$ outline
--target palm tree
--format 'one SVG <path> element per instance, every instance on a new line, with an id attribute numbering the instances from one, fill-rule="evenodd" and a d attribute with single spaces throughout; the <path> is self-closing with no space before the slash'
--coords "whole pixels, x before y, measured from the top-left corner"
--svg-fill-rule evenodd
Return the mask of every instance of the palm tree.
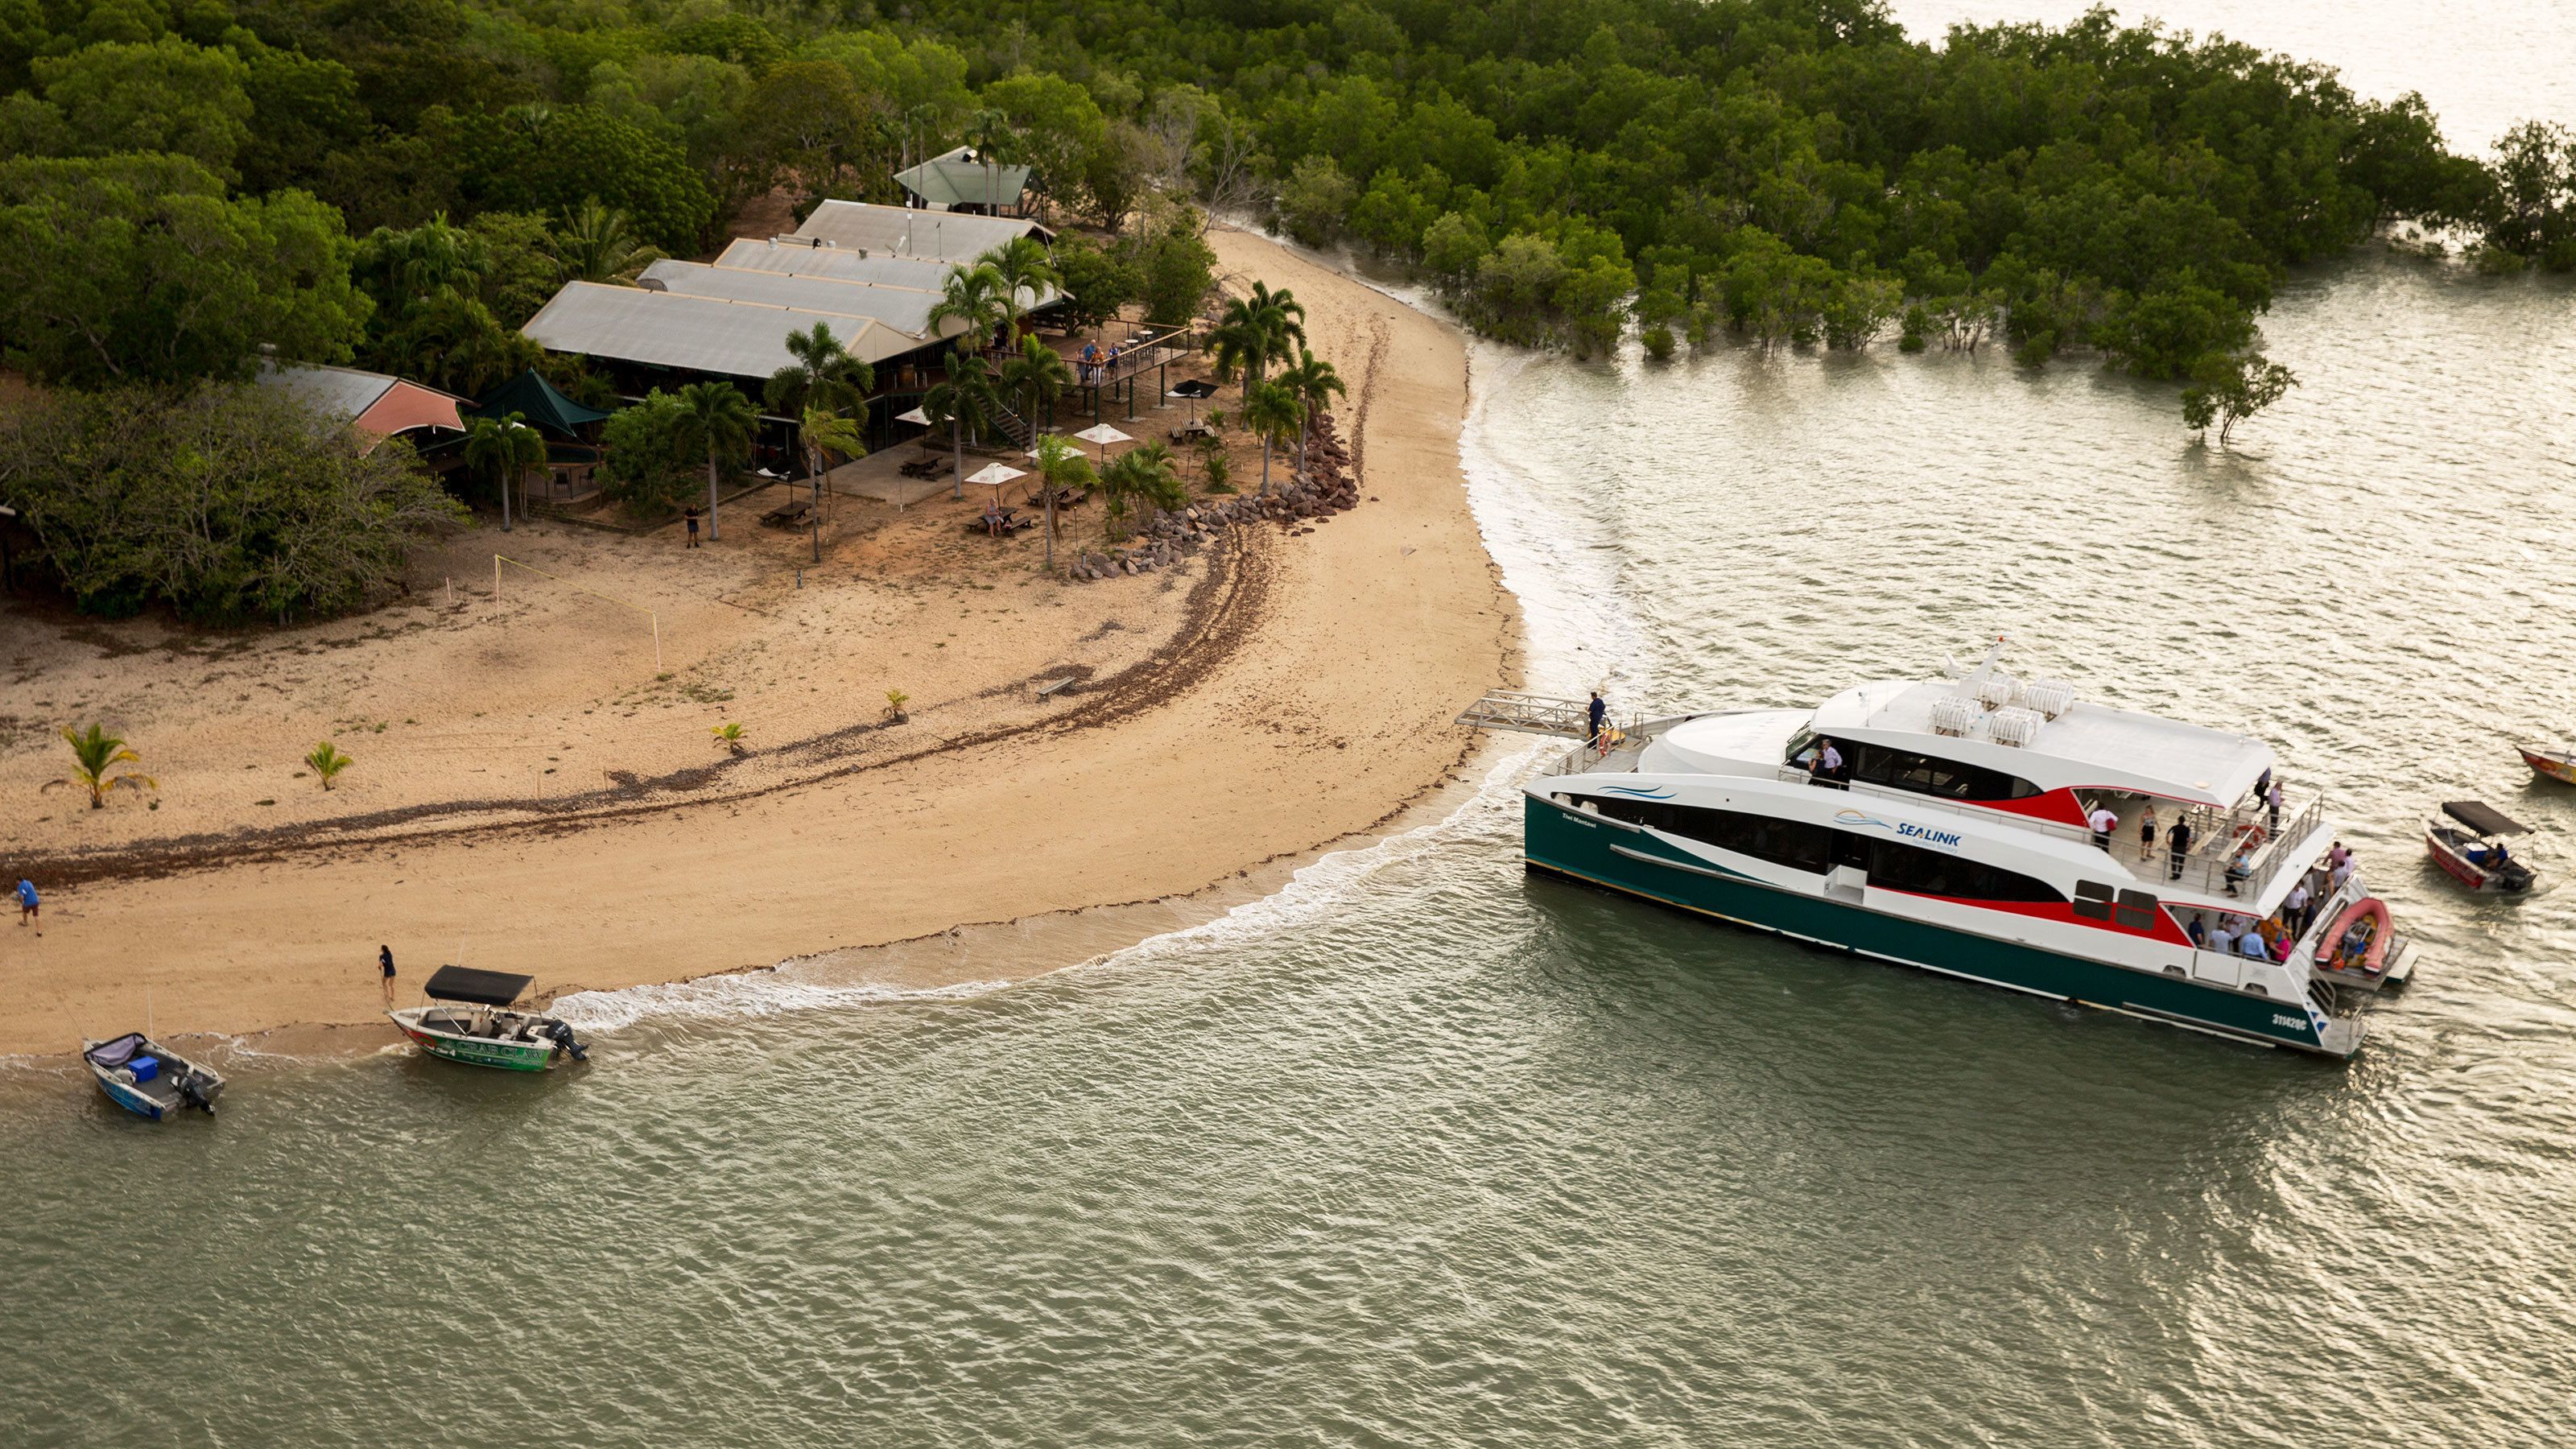
<path id="1" fill-rule="evenodd" d="M 1063 435 L 1050 433 L 1039 437 L 1036 448 L 1037 470 L 1042 476 L 1045 499 L 1046 535 L 1045 566 L 1052 571 L 1052 545 L 1057 535 L 1056 493 L 1059 488 L 1088 487 L 1097 482 L 1091 463 L 1077 444 Z"/>
<path id="2" fill-rule="evenodd" d="M 1006 319 L 1016 326 L 1024 311 L 1019 299 L 1024 290 L 1034 297 L 1044 288 L 1062 288 L 1062 278 L 1045 246 L 1031 236 L 1018 236 L 989 250 L 977 258 L 977 265 L 991 267 L 1003 283 L 1003 301 Z"/>
<path id="3" fill-rule="evenodd" d="M 997 215 L 1000 209 L 998 196 L 993 195 L 998 185 L 996 170 L 1002 152 L 1014 138 L 1007 115 L 998 109 L 984 108 L 976 111 L 967 120 L 967 139 L 987 174 L 988 196 Z"/>
<path id="4" fill-rule="evenodd" d="M 1260 437 L 1263 445 L 1263 470 L 1260 496 L 1267 497 L 1273 447 L 1296 435 L 1303 420 L 1304 404 L 1293 390 L 1277 382 L 1253 383 L 1247 394 L 1242 414 L 1244 423 Z"/>
<path id="5" fill-rule="evenodd" d="M 749 400 L 731 383 L 711 381 L 686 386 L 677 394 L 682 408 L 676 440 L 680 448 L 693 453 L 702 448 L 706 457 L 709 494 L 708 513 L 710 541 L 721 540 L 716 518 L 719 457 L 738 457 L 747 446 L 758 418 Z"/>
<path id="6" fill-rule="evenodd" d="M 798 361 L 775 371 L 764 386 L 764 400 L 772 413 L 810 419 L 817 414 L 837 418 L 862 406 L 875 383 L 872 367 L 849 353 L 825 322 L 817 322 L 810 330 L 791 330 L 785 341 L 786 350 Z M 817 511 L 821 503 L 820 470 L 811 436 L 804 442 L 810 475 L 815 481 Z M 864 444 L 854 447 L 832 444 L 833 449 L 853 458 L 865 452 Z"/>
<path id="7" fill-rule="evenodd" d="M 477 417 L 470 424 L 462 455 L 470 470 L 497 479 L 502 497 L 504 533 L 511 532 L 511 493 L 528 469 L 544 465 L 548 455 L 543 436 L 524 422 L 522 413 L 513 412 L 502 418 Z"/>
<path id="8" fill-rule="evenodd" d="M 764 400 L 773 412 L 793 416 L 813 407 L 842 413 L 858 406 L 874 388 L 873 368 L 848 352 L 826 322 L 818 322 L 809 330 L 791 330 L 786 339 L 785 348 L 797 361 L 774 372 L 764 387 Z"/>
<path id="9" fill-rule="evenodd" d="M 927 320 L 932 329 L 951 318 L 965 323 L 961 336 L 971 338 L 979 351 L 990 345 L 992 330 L 1004 315 L 1004 296 L 1008 289 L 1000 272 L 988 264 L 954 265 L 944 280 L 941 300 L 928 311 Z"/>
<path id="10" fill-rule="evenodd" d="M 1247 388 L 1259 384 L 1272 360 L 1288 357 L 1291 342 L 1302 346 L 1306 340 L 1302 325 L 1305 310 L 1287 289 L 1272 292 L 1264 282 L 1255 282 L 1248 298 L 1228 299 L 1208 340 L 1221 376 L 1229 380 L 1240 374 Z"/>
<path id="11" fill-rule="evenodd" d="M 1034 429 L 1041 408 L 1049 406 L 1075 383 L 1073 371 L 1054 348 L 1033 334 L 1019 338 L 1019 349 L 1001 364 L 997 372 L 997 383 L 1005 395 L 1015 402 L 1021 415 Z"/>
<path id="12" fill-rule="evenodd" d="M 1318 415 L 1327 404 L 1331 395 L 1347 396 L 1345 385 L 1331 364 L 1316 357 L 1311 351 L 1300 346 L 1298 363 L 1280 374 L 1278 382 L 1296 394 L 1304 406 L 1305 416 L 1310 419 Z M 1299 472 L 1304 472 L 1309 429 L 1301 428 L 1298 437 L 1296 466 Z"/>
<path id="13" fill-rule="evenodd" d="M 855 459 L 867 451 L 865 440 L 856 423 L 845 415 L 819 408 L 808 408 L 801 415 L 800 438 L 809 458 L 809 474 L 816 492 L 813 548 L 815 561 L 820 562 L 819 537 L 825 470 L 822 458 L 831 452 Z"/>
<path id="14" fill-rule="evenodd" d="M 139 762 L 139 756 L 128 747 L 125 739 L 107 733 L 99 723 L 79 732 L 65 725 L 60 732 L 75 752 L 76 764 L 71 776 L 44 785 L 43 789 L 77 785 L 89 792 L 91 809 L 103 808 L 107 793 L 118 788 L 157 790 L 157 782 L 141 773 L 115 770 L 116 765 Z"/>
<path id="15" fill-rule="evenodd" d="M 324 741 L 316 744 L 303 760 L 314 771 L 326 793 L 331 789 L 333 779 L 355 761 L 338 751 L 333 742 Z"/>
<path id="16" fill-rule="evenodd" d="M 964 432 L 972 430 L 980 440 L 980 433 L 993 422 L 999 403 L 992 372 L 981 355 L 963 345 L 962 339 L 946 359 L 946 378 L 928 391 L 920 407 L 933 426 L 945 422 L 951 427 L 957 481 L 952 497 L 962 497 Z"/>
<path id="17" fill-rule="evenodd" d="M 1133 499 L 1158 507 L 1176 507 L 1187 500 L 1167 445 L 1150 444 L 1130 451 L 1112 462 L 1101 474 L 1100 485 L 1106 497 L 1106 511 L 1112 521 L 1123 523 Z"/>
<path id="18" fill-rule="evenodd" d="M 625 210 L 603 206 L 596 197 L 590 197 L 576 210 L 567 212 L 552 239 L 556 263 L 564 280 L 631 285 L 639 272 L 665 255 L 640 241 Z"/>

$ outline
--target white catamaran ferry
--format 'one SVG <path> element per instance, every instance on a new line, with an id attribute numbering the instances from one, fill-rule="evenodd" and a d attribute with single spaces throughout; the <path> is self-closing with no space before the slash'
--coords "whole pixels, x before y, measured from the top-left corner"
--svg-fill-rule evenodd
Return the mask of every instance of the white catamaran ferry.
<path id="1" fill-rule="evenodd" d="M 1813 709 L 1733 711 L 1628 722 L 1593 735 L 1573 704 L 1493 694 L 1461 719 L 1488 727 L 1574 733 L 1588 740 L 1525 787 L 1525 854 L 1530 867 L 1732 922 L 1928 970 L 2272 1046 L 2349 1058 L 2363 1040 L 2363 1005 L 2413 972 L 2412 945 L 2387 931 L 2386 907 L 2368 897 L 2358 870 L 2327 861 L 2333 827 L 2317 797 L 2268 808 L 2274 754 L 2260 739 L 2080 701 L 2066 683 L 2018 680 L 1997 666 L 2001 641 L 1979 666 L 1934 682 L 1884 681 L 1848 689 Z M 2149 848 L 2141 832 L 2152 809 L 2157 831 Z"/>

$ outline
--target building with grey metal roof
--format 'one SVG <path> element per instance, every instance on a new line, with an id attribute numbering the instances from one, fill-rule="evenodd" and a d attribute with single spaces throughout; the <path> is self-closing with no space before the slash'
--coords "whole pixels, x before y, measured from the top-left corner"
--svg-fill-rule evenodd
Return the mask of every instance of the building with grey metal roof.
<path id="1" fill-rule="evenodd" d="M 957 263 L 862 253 L 828 245 L 819 246 L 792 239 L 736 239 L 716 258 L 716 266 L 806 276 L 939 293 Z M 1059 301 L 1063 295 L 1054 287 L 1023 288 L 1019 299 L 1023 310 L 1034 311 Z"/>
<path id="2" fill-rule="evenodd" d="M 1053 233 L 1033 220 L 904 208 L 826 199 L 795 232 L 798 237 L 821 240 L 844 249 L 892 256 L 969 262 L 990 249 L 1021 235 L 1051 241 Z"/>
<path id="3" fill-rule="evenodd" d="M 827 277 L 737 268 L 665 259 L 649 265 L 640 275 L 638 284 L 648 290 L 658 288 L 668 293 L 831 313 L 881 322 L 917 341 L 932 340 L 934 329 L 927 314 L 941 300 L 938 293 Z M 951 318 L 936 329 L 941 337 L 962 332 L 963 324 Z"/>
<path id="4" fill-rule="evenodd" d="M 658 370 L 759 381 L 796 362 L 785 346 L 788 334 L 825 322 L 852 355 L 873 364 L 929 345 L 921 339 L 876 319 L 851 313 L 575 281 L 568 284 L 521 330 L 547 349 Z"/>

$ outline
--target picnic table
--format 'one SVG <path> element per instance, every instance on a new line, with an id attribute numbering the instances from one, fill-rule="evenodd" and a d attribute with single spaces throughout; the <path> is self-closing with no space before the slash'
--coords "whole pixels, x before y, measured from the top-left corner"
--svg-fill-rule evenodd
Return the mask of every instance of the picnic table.
<path id="1" fill-rule="evenodd" d="M 764 525 L 781 528 L 795 528 L 805 523 L 813 512 L 813 504 L 811 499 L 798 499 L 787 502 L 763 515 L 759 521 Z"/>
<path id="2" fill-rule="evenodd" d="M 952 460 L 944 455 L 926 457 L 900 465 L 899 472 L 904 476 L 917 479 L 928 479 L 938 477 L 951 470 Z"/>
<path id="3" fill-rule="evenodd" d="M 1203 421 L 1192 421 L 1169 430 L 1169 439 L 1175 443 L 1186 443 L 1201 438 L 1215 436 L 1215 430 Z"/>
<path id="4" fill-rule="evenodd" d="M 1019 515 L 1018 511 L 1010 508 L 989 509 L 964 525 L 968 532 L 981 532 L 1000 537 L 1035 527 L 1037 519 Z"/>

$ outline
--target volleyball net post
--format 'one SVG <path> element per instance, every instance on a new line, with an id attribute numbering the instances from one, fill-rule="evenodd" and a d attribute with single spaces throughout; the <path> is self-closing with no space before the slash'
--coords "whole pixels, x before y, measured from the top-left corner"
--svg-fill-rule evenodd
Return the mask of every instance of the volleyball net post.
<path id="1" fill-rule="evenodd" d="M 495 553 L 494 558 L 494 577 L 493 596 L 497 605 L 501 597 L 502 583 L 502 566 L 506 564 L 562 584 L 574 591 L 647 616 L 651 628 L 656 674 L 662 672 L 662 655 L 657 612 L 639 604 L 580 584 L 557 574 Z"/>

